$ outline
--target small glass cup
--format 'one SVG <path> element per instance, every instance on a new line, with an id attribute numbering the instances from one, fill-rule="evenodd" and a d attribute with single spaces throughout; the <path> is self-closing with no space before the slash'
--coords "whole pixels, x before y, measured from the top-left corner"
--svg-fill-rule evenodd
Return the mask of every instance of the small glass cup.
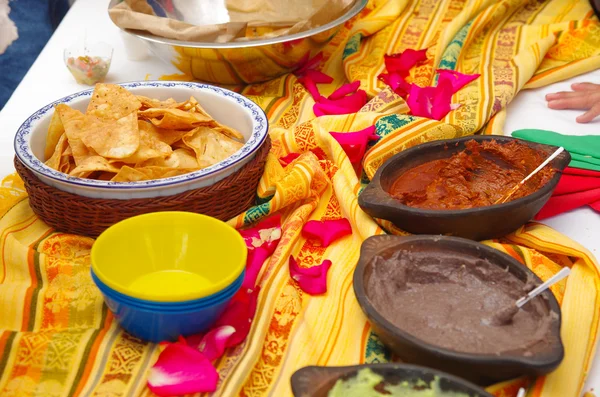
<path id="1" fill-rule="evenodd" d="M 92 44 L 82 43 L 75 44 L 64 50 L 64 60 L 67 67 L 77 82 L 77 83 L 87 85 L 93 85 L 104 80 L 109 70 L 113 53 L 113 48 L 109 45 L 102 42 Z"/>

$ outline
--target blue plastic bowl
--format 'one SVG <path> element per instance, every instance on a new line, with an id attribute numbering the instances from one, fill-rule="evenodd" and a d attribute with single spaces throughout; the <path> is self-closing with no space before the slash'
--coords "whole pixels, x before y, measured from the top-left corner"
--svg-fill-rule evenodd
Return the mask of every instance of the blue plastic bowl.
<path id="1" fill-rule="evenodd" d="M 107 286 L 98 279 L 92 271 L 92 278 L 104 297 L 107 306 L 115 316 L 122 327 L 130 334 L 143 340 L 151 342 L 174 341 L 180 336 L 186 336 L 201 333 L 209 329 L 223 312 L 229 302 L 241 287 L 244 277 L 245 271 L 230 285 L 217 293 L 197 300 L 177 302 L 161 302 L 138 299 L 120 293 Z"/>

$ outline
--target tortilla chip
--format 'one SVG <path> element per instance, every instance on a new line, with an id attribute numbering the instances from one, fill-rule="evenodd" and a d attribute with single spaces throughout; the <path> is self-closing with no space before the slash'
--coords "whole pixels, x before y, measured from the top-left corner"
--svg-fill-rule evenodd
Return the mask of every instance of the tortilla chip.
<path id="1" fill-rule="evenodd" d="M 59 113 L 55 110 L 49 125 L 47 133 L 45 150 L 44 154 L 46 160 L 50 158 L 54 152 L 56 146 L 60 138 L 65 131 L 64 127 L 61 121 Z"/>
<path id="2" fill-rule="evenodd" d="M 229 138 L 233 139 L 242 143 L 244 143 L 244 137 L 242 134 L 235 130 L 227 126 L 221 124 L 215 121 L 216 125 L 218 126 L 214 129 L 221 133 Z"/>
<path id="3" fill-rule="evenodd" d="M 172 169 L 180 168 L 184 169 L 197 170 L 208 166 L 206 163 L 202 168 L 199 164 L 193 151 L 187 148 L 183 149 L 177 149 L 169 156 L 163 159 L 159 158 L 149 160 L 139 165 L 138 169 L 141 168 L 153 166 L 160 167 L 164 167 Z"/>
<path id="4" fill-rule="evenodd" d="M 121 86 L 112 84 L 96 84 L 91 100 L 86 111 L 86 115 L 92 115 L 104 120 L 116 120 L 121 119 L 126 116 L 139 109 L 143 105 L 134 95 Z"/>
<path id="5" fill-rule="evenodd" d="M 199 164 L 206 164 L 213 165 L 227 158 L 239 150 L 244 145 L 236 140 L 231 139 L 208 127 L 199 127 L 182 138 L 182 141 L 194 151 Z"/>
<path id="6" fill-rule="evenodd" d="M 90 156 L 84 160 L 74 169 L 70 171 L 69 175 L 80 177 L 84 174 L 99 171 L 118 173 L 119 167 L 115 166 L 115 165 L 108 162 L 104 157 L 100 156 Z"/>
<path id="7" fill-rule="evenodd" d="M 64 152 L 68 146 L 68 142 L 67 137 L 64 132 L 60 137 L 53 150 L 53 155 L 44 163 L 49 167 L 59 171 L 61 171 L 60 167 Z"/>
<path id="8" fill-rule="evenodd" d="M 98 180 L 109 181 L 113 179 L 115 177 L 116 173 L 108 172 L 100 172 L 97 178 Z"/>
<path id="9" fill-rule="evenodd" d="M 122 159 L 132 156 L 138 149 L 140 145 L 140 134 L 138 126 L 137 111 L 135 111 L 126 116 L 113 122 L 105 122 L 94 128 L 88 128 L 84 125 L 81 139 L 85 145 L 91 148 L 100 155 L 107 158 L 113 158 Z"/>
<path id="10" fill-rule="evenodd" d="M 133 182 L 138 181 L 149 180 L 146 174 L 136 169 L 126 165 L 121 168 L 111 180 L 118 182 Z"/>
<path id="11" fill-rule="evenodd" d="M 141 109 L 158 108 L 177 108 L 180 104 L 172 98 L 170 98 L 164 101 L 160 101 L 160 100 L 138 95 L 137 98 L 141 103 Z"/>
<path id="12" fill-rule="evenodd" d="M 179 130 L 190 130 L 201 125 L 210 125 L 214 123 L 214 119 L 199 113 L 192 113 L 177 109 L 171 109 L 151 108 L 138 113 L 141 118 L 150 120 L 154 125 L 161 128 Z"/>
<path id="13" fill-rule="evenodd" d="M 172 146 L 175 142 L 180 141 L 183 136 L 189 133 L 189 130 L 172 130 L 159 128 L 155 126 L 151 123 L 143 120 L 139 120 L 138 125 L 140 130 L 144 129 L 146 131 L 152 135 L 153 137 L 170 146 Z"/>
<path id="14" fill-rule="evenodd" d="M 157 137 L 157 133 L 154 131 L 155 127 L 150 123 L 143 121 L 138 121 L 138 124 L 140 136 L 140 143 L 136 152 L 129 157 L 122 159 L 123 163 L 134 164 L 143 162 L 150 159 L 160 157 L 164 158 L 170 155 L 173 151 L 170 145 L 162 141 Z"/>

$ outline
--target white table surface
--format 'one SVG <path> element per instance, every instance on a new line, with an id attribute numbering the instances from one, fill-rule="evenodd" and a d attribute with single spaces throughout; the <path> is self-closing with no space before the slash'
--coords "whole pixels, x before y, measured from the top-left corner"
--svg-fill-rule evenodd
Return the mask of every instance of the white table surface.
<path id="1" fill-rule="evenodd" d="M 166 64 L 156 58 L 150 57 L 142 61 L 128 61 L 119 30 L 110 20 L 107 13 L 108 0 L 77 0 L 8 102 L 0 113 L 0 176 L 14 172 L 13 161 L 14 154 L 13 143 L 14 134 L 23 121 L 36 110 L 53 101 L 62 97 L 87 88 L 76 83 L 66 68 L 63 61 L 63 50 L 85 34 L 89 42 L 104 41 L 114 47 L 113 62 L 106 82 L 122 82 L 144 80 L 148 74 L 150 79 L 156 79 L 162 75 L 178 73 L 174 66 Z M 584 125 L 575 123 L 575 118 L 581 111 L 556 111 L 547 108 L 544 97 L 546 93 L 569 89 L 570 83 L 588 81 L 600 83 L 600 70 L 543 88 L 521 92 L 509 106 L 505 131 L 507 135 L 516 129 L 529 128 L 547 129 L 567 134 L 600 134 L 600 120 Z M 582 208 L 548 219 L 545 223 L 582 244 L 597 256 L 599 247 L 600 215 L 587 208 Z M 598 353 L 584 390 L 600 389 L 600 355 Z"/>

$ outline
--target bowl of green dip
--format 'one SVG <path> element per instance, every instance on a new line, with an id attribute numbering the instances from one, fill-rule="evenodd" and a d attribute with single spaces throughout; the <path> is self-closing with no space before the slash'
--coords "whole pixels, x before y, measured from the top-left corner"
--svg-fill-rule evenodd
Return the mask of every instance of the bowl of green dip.
<path id="1" fill-rule="evenodd" d="M 342 367 L 329 367 L 309 366 L 296 371 L 291 378 L 292 391 L 295 397 L 451 397 L 492 397 L 492 395 L 470 382 L 434 369 L 412 365 L 391 363 L 389 364 L 370 364 Z"/>

